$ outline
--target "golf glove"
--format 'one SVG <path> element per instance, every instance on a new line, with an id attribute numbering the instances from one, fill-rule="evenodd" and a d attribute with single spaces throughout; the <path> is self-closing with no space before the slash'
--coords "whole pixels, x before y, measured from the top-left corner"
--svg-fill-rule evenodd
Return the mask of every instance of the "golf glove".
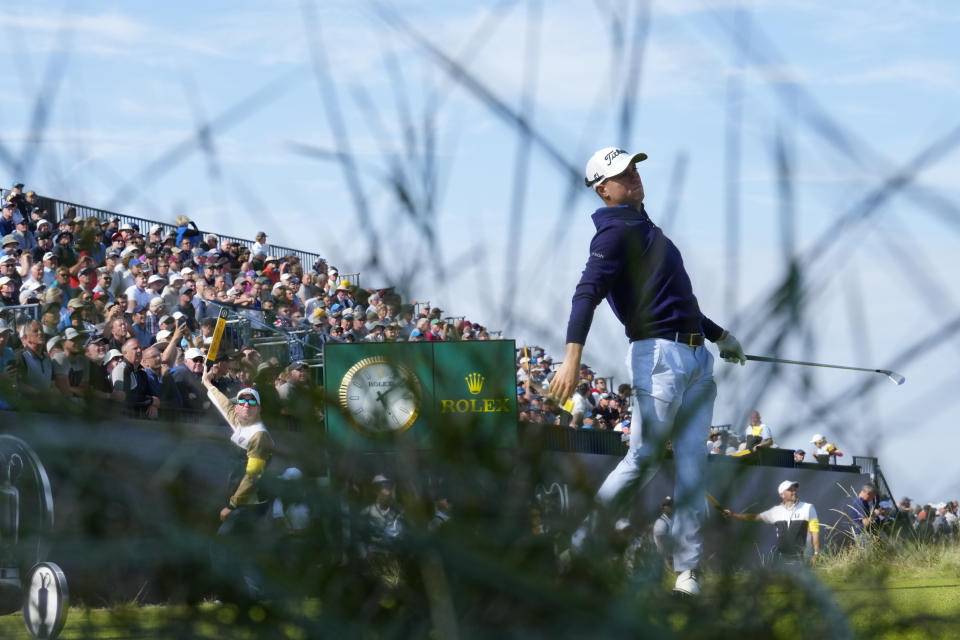
<path id="1" fill-rule="evenodd" d="M 725 361 L 729 363 L 739 363 L 741 366 L 745 364 L 746 358 L 743 350 L 736 338 L 725 330 L 721 337 L 715 343 L 719 349 L 720 357 Z"/>

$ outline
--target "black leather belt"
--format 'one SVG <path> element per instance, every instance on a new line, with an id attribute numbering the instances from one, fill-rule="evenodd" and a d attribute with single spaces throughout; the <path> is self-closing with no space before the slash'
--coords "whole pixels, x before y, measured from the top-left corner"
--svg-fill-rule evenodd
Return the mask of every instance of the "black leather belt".
<path id="1" fill-rule="evenodd" d="M 654 336 L 655 338 L 668 340 L 694 347 L 704 346 L 705 342 L 705 336 L 701 333 L 687 333 L 675 332 L 670 334 L 665 334 Z"/>

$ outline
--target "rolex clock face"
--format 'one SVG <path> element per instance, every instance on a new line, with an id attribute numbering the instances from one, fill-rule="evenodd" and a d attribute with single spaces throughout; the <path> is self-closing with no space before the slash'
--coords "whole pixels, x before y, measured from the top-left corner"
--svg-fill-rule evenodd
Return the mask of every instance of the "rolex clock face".
<path id="1" fill-rule="evenodd" d="M 420 412 L 422 390 L 419 379 L 409 367 L 378 356 L 363 359 L 352 366 L 343 377 L 339 391 L 339 405 L 346 413 L 355 429 L 366 435 L 383 435 L 403 432 L 412 426 Z"/>

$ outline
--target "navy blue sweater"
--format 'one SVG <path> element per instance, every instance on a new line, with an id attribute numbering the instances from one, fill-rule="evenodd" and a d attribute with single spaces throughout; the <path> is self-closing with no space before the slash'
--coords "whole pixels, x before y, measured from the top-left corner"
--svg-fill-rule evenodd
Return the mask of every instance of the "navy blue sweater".
<path id="1" fill-rule="evenodd" d="M 689 333 L 702 333 L 711 341 L 717 341 L 724 331 L 700 311 L 678 249 L 649 218 L 645 211 L 628 206 L 599 208 L 592 216 L 597 231 L 590 244 L 590 255 L 573 297 L 566 342 L 584 344 L 591 325 L 595 308 L 605 297 L 616 316 L 625 325 L 625 333 L 631 341 L 654 337 L 665 337 L 676 332 Z"/>

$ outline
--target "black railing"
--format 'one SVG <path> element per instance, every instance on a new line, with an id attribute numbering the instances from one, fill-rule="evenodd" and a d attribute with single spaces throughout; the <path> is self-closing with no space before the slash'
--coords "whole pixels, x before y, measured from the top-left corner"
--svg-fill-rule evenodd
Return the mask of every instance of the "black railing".
<path id="1" fill-rule="evenodd" d="M 55 214 L 56 220 L 62 219 L 66 211 L 71 207 L 76 209 L 78 219 L 93 217 L 103 222 L 116 218 L 121 223 L 136 224 L 142 233 L 148 233 L 151 228 L 156 225 L 160 226 L 163 234 L 176 229 L 176 225 L 130 215 L 118 213 L 50 197 L 41 197 L 45 204 L 52 208 L 51 214 Z M 312 267 L 320 255 L 315 253 L 272 244 L 267 247 L 271 254 L 278 257 L 289 255 L 295 255 L 307 269 Z M 252 249 L 253 241 L 223 234 L 213 231 L 200 231 L 204 234 L 215 234 L 220 241 L 227 240 Z M 351 277 L 355 277 L 359 283 L 359 274 L 349 274 L 342 277 L 353 281 Z M 5 198 L 10 190 L 2 189 L 0 193 Z"/>

